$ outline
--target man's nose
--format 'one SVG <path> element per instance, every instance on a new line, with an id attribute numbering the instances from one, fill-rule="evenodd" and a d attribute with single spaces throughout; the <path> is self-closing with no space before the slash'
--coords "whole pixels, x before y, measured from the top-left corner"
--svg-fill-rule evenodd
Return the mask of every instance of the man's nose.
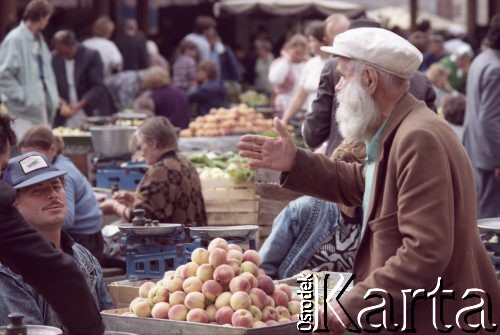
<path id="1" fill-rule="evenodd" d="M 50 186 L 51 187 L 48 187 L 47 191 L 49 199 L 50 198 L 54 198 L 58 196 L 58 189 L 54 187 Z"/>

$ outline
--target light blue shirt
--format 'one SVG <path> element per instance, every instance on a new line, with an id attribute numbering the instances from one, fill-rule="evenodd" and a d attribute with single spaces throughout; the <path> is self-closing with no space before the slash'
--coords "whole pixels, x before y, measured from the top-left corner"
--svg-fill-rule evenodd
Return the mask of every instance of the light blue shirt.
<path id="1" fill-rule="evenodd" d="M 66 157 L 60 154 L 55 159 L 53 165 L 62 171 L 68 172 L 65 176 L 65 183 L 64 187 L 66 195 L 68 212 L 66 219 L 63 225 L 63 230 L 71 234 L 91 235 L 100 231 L 102 227 L 102 219 L 103 215 L 91 186 L 88 181 L 81 173 L 75 165 Z"/>
<path id="2" fill-rule="evenodd" d="M 366 148 L 365 171 L 365 189 L 363 199 L 363 223 L 361 233 L 361 238 L 363 237 L 366 228 L 369 212 L 370 202 L 374 179 L 375 165 L 378 150 L 382 136 L 387 120 L 381 125 L 381 126 L 372 139 L 366 142 Z"/>

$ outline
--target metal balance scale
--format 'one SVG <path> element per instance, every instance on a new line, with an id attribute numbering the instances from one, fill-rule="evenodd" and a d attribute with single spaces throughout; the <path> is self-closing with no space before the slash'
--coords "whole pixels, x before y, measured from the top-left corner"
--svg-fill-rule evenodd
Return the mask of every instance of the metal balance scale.
<path id="1" fill-rule="evenodd" d="M 189 262 L 193 250 L 199 247 L 206 247 L 213 238 L 220 237 L 226 239 L 228 243 L 247 244 L 249 249 L 256 249 L 256 242 L 255 235 L 258 230 L 258 226 L 195 227 L 186 227 L 181 224 L 158 223 L 157 221 L 152 221 L 144 217 L 145 211 L 137 208 L 134 212 L 134 218 L 132 224 L 122 224 L 118 226 L 123 235 L 121 239 L 121 249 L 125 252 L 126 264 L 126 275 L 128 279 L 162 278 L 166 271 L 174 270 L 179 266 Z M 185 242 L 187 232 L 194 242 Z"/>
<path id="2" fill-rule="evenodd" d="M 481 232 L 481 237 L 495 269 L 498 278 L 500 279 L 500 218 L 490 218 L 486 219 L 482 219 L 478 220 L 478 226 Z"/>
<path id="3" fill-rule="evenodd" d="M 145 211 L 137 208 L 134 212 L 134 218 L 132 224 L 122 224 L 118 226 L 119 230 L 124 234 L 121 238 L 121 249 L 124 251 L 126 260 L 126 276 L 130 279 L 157 278 L 162 278 L 165 272 L 174 269 L 183 264 L 189 262 L 192 251 L 200 246 L 199 242 L 190 243 L 186 242 L 185 226 L 181 224 L 177 224 L 161 223 L 145 218 Z"/>

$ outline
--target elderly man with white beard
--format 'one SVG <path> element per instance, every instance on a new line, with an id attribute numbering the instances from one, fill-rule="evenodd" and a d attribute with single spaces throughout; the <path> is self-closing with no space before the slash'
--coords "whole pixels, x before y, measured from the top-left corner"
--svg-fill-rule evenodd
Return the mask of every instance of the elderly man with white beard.
<path id="1" fill-rule="evenodd" d="M 367 147 L 366 166 L 330 160 L 324 156 L 298 149 L 280 121 L 275 118 L 275 127 L 280 136 L 275 139 L 254 135 L 244 135 L 238 145 L 241 156 L 249 158 L 251 166 L 281 171 L 281 186 L 298 192 L 349 206 L 363 206 L 362 240 L 354 263 L 355 286 L 334 302 L 330 301 L 332 308 L 328 310 L 328 326 L 331 332 L 342 333 L 346 328 L 352 331 L 377 329 L 381 332 L 410 331 L 419 334 L 433 334 L 447 330 L 454 332 L 473 329 L 479 323 L 480 332 L 494 332 L 498 328 L 500 292 L 493 269 L 478 234 L 476 219 L 476 196 L 471 166 L 464 148 L 448 125 L 408 92 L 408 78 L 418 69 L 423 55 L 407 41 L 393 33 L 379 28 L 356 28 L 337 35 L 331 47 L 323 47 L 325 51 L 339 56 L 337 70 L 341 78 L 336 88 L 339 105 L 336 116 L 342 136 L 347 139 L 365 140 Z M 465 318 L 464 309 L 479 301 L 463 299 L 470 288 L 483 291 L 484 314 L 480 307 Z M 369 296 L 376 292 L 380 297 Z"/>

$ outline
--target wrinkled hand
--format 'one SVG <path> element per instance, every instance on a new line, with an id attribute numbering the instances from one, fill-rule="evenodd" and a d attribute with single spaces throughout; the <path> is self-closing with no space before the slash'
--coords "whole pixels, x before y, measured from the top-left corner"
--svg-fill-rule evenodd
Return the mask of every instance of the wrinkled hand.
<path id="1" fill-rule="evenodd" d="M 285 126 L 278 118 L 274 118 L 274 127 L 279 134 L 279 138 L 274 138 L 257 135 L 246 135 L 242 136 L 237 146 L 241 157 L 249 158 L 249 165 L 253 168 L 265 168 L 278 171 L 290 171 L 294 162 L 297 150 L 292 137 L 288 132 Z"/>
<path id="2" fill-rule="evenodd" d="M 132 206 L 135 200 L 135 197 L 134 192 L 126 191 L 119 191 L 114 193 L 112 198 L 114 199 L 121 204 L 122 204 L 128 207 Z"/>
<path id="3" fill-rule="evenodd" d="M 108 199 L 100 203 L 100 208 L 103 213 L 103 214 L 110 215 L 115 214 L 115 209 L 118 204 L 118 202 L 114 199 Z"/>

